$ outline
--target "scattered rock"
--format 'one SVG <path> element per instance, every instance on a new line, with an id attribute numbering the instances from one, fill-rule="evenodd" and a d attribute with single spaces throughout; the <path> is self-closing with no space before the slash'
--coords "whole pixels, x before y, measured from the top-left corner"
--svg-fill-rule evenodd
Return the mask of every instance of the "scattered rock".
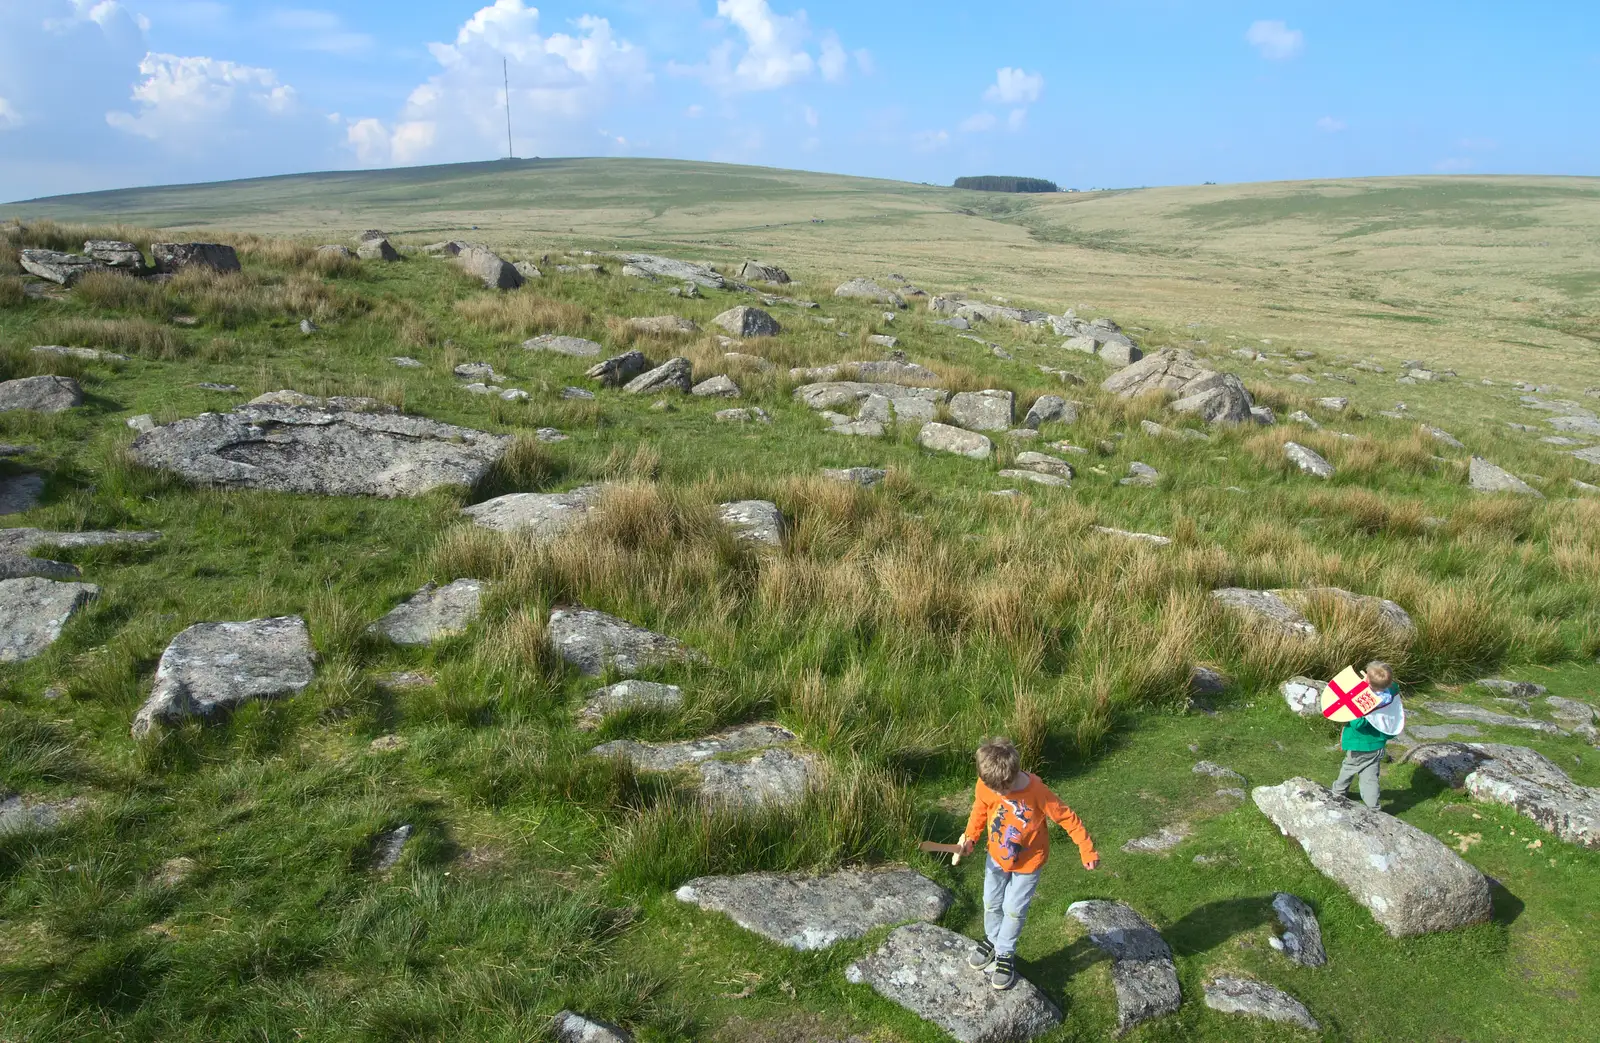
<path id="1" fill-rule="evenodd" d="M 738 422 L 742 423 L 754 421 L 764 423 L 771 423 L 769 415 L 759 407 L 748 407 L 720 410 L 714 414 L 714 420 L 721 422 Z"/>
<path id="2" fill-rule="evenodd" d="M 1511 698 L 1527 700 L 1546 695 L 1548 691 L 1544 686 L 1529 682 L 1515 681 L 1500 679 L 1480 679 L 1473 682 L 1474 686 L 1483 688 Z"/>
<path id="3" fill-rule="evenodd" d="M 60 357 L 68 357 L 82 359 L 87 361 L 120 362 L 129 361 L 129 357 L 118 353 L 89 348 L 52 345 L 44 345 L 31 348 L 31 353 Z"/>
<path id="4" fill-rule="evenodd" d="M 0 515 L 20 513 L 30 510 L 38 504 L 43 494 L 46 482 L 43 476 L 35 473 L 19 474 L 0 476 Z"/>
<path id="5" fill-rule="evenodd" d="M 398 864 L 406 844 L 414 833 L 414 827 L 409 824 L 404 824 L 379 834 L 374 840 L 374 849 L 373 870 L 382 873 L 390 871 Z"/>
<path id="6" fill-rule="evenodd" d="M 1170 538 L 1154 534 L 1135 532 L 1102 526 L 1094 526 L 1094 531 L 1107 535 L 1148 544 L 1157 547 L 1169 546 L 1173 542 Z"/>
<path id="7" fill-rule="evenodd" d="M 822 950 L 842 941 L 861 937 L 876 928 L 914 921 L 935 922 L 945 913 L 954 898 L 949 891 L 908 868 L 888 868 L 867 870 L 845 870 L 821 876 L 795 873 L 750 873 L 737 876 L 710 876 L 691 880 L 675 892 L 677 899 L 707 911 L 723 913 L 742 927 L 776 943 L 800 951 Z"/>
<path id="8" fill-rule="evenodd" d="M 1211 595 L 1214 601 L 1242 616 L 1253 625 L 1266 630 L 1274 630 L 1292 637 L 1315 637 L 1317 628 L 1281 596 L 1281 592 L 1253 590 L 1238 588 L 1226 588 L 1213 591 Z"/>
<path id="9" fill-rule="evenodd" d="M 1095 900 L 1074 902 L 1066 912 L 1088 929 L 1090 942 L 1110 955 L 1113 961 L 1111 971 L 1117 1002 L 1119 1035 L 1148 1020 L 1176 1012 L 1182 1000 L 1171 949 L 1153 926 L 1132 908 L 1121 902 Z"/>
<path id="10" fill-rule="evenodd" d="M 513 290 L 523 286 L 523 278 L 515 267 L 487 248 L 479 245 L 462 244 L 453 261 L 466 273 L 481 280 L 488 290 Z"/>
<path id="11" fill-rule="evenodd" d="M 655 633 L 599 611 L 579 608 L 558 608 L 552 611 L 547 628 L 549 646 L 566 662 L 586 676 L 597 676 L 612 667 L 623 676 L 632 676 L 643 670 L 702 657 L 672 638 Z"/>
<path id="12" fill-rule="evenodd" d="M 1233 977 L 1220 977 L 1207 982 L 1204 988 L 1204 1001 L 1206 1006 L 1219 1012 L 1239 1014 L 1274 1022 L 1292 1024 L 1312 1032 L 1320 1031 L 1320 1026 L 1304 1005 L 1291 996 L 1273 987 L 1252 979 Z"/>
<path id="13" fill-rule="evenodd" d="M 1051 395 L 1043 395 L 1035 401 L 1022 422 L 1024 428 L 1037 430 L 1046 423 L 1057 422 L 1071 424 L 1077 421 L 1078 408 L 1077 403 L 1070 403 L 1059 396 Z"/>
<path id="14" fill-rule="evenodd" d="M 1274 787 L 1258 787 L 1252 792 L 1255 803 L 1283 833 L 1296 839 L 1319 870 L 1343 886 L 1393 936 L 1399 937 L 1452 929 L 1488 920 L 1492 911 L 1486 878 L 1436 838 L 1392 816 L 1331 794 L 1326 786 L 1300 777 Z"/>
<path id="15" fill-rule="evenodd" d="M 132 733 L 136 739 L 149 733 L 157 723 L 174 724 L 189 716 L 209 717 L 232 709 L 249 700 L 278 698 L 299 692 L 312 682 L 314 653 L 304 619 L 288 616 L 239 622 L 197 623 L 182 631 L 170 643 L 159 660 L 152 692 L 133 720 Z"/>
<path id="16" fill-rule="evenodd" d="M 786 749 L 768 749 L 747 760 L 709 760 L 698 764 L 700 797 L 704 804 L 738 810 L 755 810 L 769 806 L 792 806 L 800 803 L 819 784 L 820 768 L 815 755 Z"/>
<path id="17" fill-rule="evenodd" d="M 1470 743 L 1415 748 L 1410 756 L 1452 786 L 1464 787 L 1475 800 L 1506 805 L 1567 842 L 1589 849 L 1600 849 L 1600 789 L 1578 785 L 1551 761 L 1533 750 L 1522 747 L 1490 743 Z"/>
<path id="18" fill-rule="evenodd" d="M 1424 725 L 1408 726 L 1405 735 L 1411 738 L 1434 741 L 1459 737 L 1466 738 L 1475 738 L 1481 735 L 1480 731 L 1472 725 L 1448 725 Z"/>
<path id="19" fill-rule="evenodd" d="M 719 512 L 720 519 L 733 530 L 739 539 L 781 547 L 785 527 L 783 515 L 773 502 L 761 500 L 748 500 L 720 504 Z"/>
<path id="20" fill-rule="evenodd" d="M 606 717 L 629 710 L 646 710 L 667 711 L 679 709 L 683 702 L 682 689 L 674 685 L 631 679 L 593 691 L 579 715 L 578 726 L 580 730 L 589 731 L 599 727 Z"/>
<path id="21" fill-rule="evenodd" d="M 82 391 L 77 381 L 71 378 L 57 375 L 39 375 L 0 382 L 0 412 L 18 410 L 46 413 L 58 413 L 80 405 L 83 399 Z"/>
<path id="22" fill-rule="evenodd" d="M 40 654 L 59 638 L 68 620 L 90 601 L 98 597 L 100 590 L 96 585 L 70 582 L 57 582 L 34 575 L 0 580 L 0 663 L 24 662 Z"/>
<path id="23" fill-rule="evenodd" d="M 202 267 L 225 273 L 241 271 L 241 267 L 235 250 L 232 246 L 210 243 L 153 243 L 150 248 L 155 269 L 159 274 L 175 273 L 189 267 Z"/>
<path id="24" fill-rule="evenodd" d="M 1038 988 L 1020 977 L 1014 988 L 1004 991 L 993 990 L 984 976 L 973 971 L 966 962 L 974 944 L 970 939 L 934 924 L 914 923 L 893 930 L 875 952 L 849 965 L 844 973 L 850 983 L 869 985 L 880 995 L 943 1030 L 960 1043 L 1023 1043 L 1058 1026 L 1061 1021 L 1061 1012 Z"/>
<path id="25" fill-rule="evenodd" d="M 740 267 L 734 277 L 744 281 L 756 281 L 784 285 L 791 282 L 790 276 L 784 269 L 754 260 L 747 260 Z"/>
<path id="26" fill-rule="evenodd" d="M 708 266 L 645 254 L 621 254 L 618 258 L 625 263 L 621 273 L 626 276 L 650 278 L 660 278 L 681 283 L 690 283 L 704 288 L 723 289 L 727 281 Z"/>
<path id="27" fill-rule="evenodd" d="M 1129 466 L 1128 476 L 1119 481 L 1119 485 L 1151 487 L 1155 486 L 1159 480 L 1160 474 L 1156 469 L 1140 461 L 1131 461 Z"/>
<path id="28" fill-rule="evenodd" d="M 1188 823 L 1178 823 L 1172 826 L 1160 828 L 1156 833 L 1143 837 L 1132 839 L 1123 845 L 1122 850 L 1127 853 L 1141 853 L 1162 854 L 1176 847 L 1192 834 L 1192 829 Z"/>
<path id="29" fill-rule="evenodd" d="M 139 247 L 134 242 L 110 240 L 89 240 L 84 243 L 83 252 L 86 256 L 103 264 L 108 268 L 137 275 L 145 274 L 148 270 Z"/>
<path id="30" fill-rule="evenodd" d="M 1482 458 L 1473 455 L 1469 467 L 1469 487 L 1478 492 L 1501 493 L 1511 493 L 1543 498 L 1543 494 L 1515 476 Z"/>
<path id="31" fill-rule="evenodd" d="M 377 753 L 401 752 L 408 748 L 410 742 L 404 737 L 397 734 L 387 734 L 372 740 L 368 747 L 370 752 Z"/>
<path id="32" fill-rule="evenodd" d="M 1066 479 L 1055 475 L 1034 470 L 1022 469 L 1003 469 L 997 472 L 998 477 L 1015 480 L 1027 481 L 1035 484 L 1053 487 L 1070 487 L 1070 482 Z"/>
<path id="33" fill-rule="evenodd" d="M 530 262 L 522 261 L 514 261 L 512 266 L 524 282 L 542 278 L 542 272 L 537 266 Z"/>
<path id="34" fill-rule="evenodd" d="M 1332 478 L 1335 473 L 1334 467 L 1325 459 L 1314 451 L 1291 440 L 1283 445 L 1285 456 L 1303 472 L 1324 480 Z"/>
<path id="35" fill-rule="evenodd" d="M 633 1043 L 633 1036 L 624 1030 L 610 1023 L 586 1017 L 570 1011 L 562 1011 L 553 1017 L 552 1028 L 556 1043 Z"/>
<path id="36" fill-rule="evenodd" d="M 386 637 L 396 644 L 408 646 L 426 645 L 464 633 L 480 612 L 482 595 L 488 585 L 477 579 L 459 579 L 443 587 L 427 583 L 409 599 L 392 610 L 368 628 L 370 633 Z"/>
<path id="37" fill-rule="evenodd" d="M 420 361 L 410 357 L 399 356 L 401 357 L 392 357 L 388 360 L 394 365 L 403 368 L 420 368 L 424 365 Z"/>
<path id="38" fill-rule="evenodd" d="M 594 380 L 606 387 L 623 387 L 651 368 L 651 363 L 643 353 L 635 349 L 621 355 L 606 359 L 587 370 L 585 376 L 589 379 Z"/>
<path id="39" fill-rule="evenodd" d="M 356 256 L 363 260 L 372 260 L 388 262 L 397 262 L 402 258 L 386 237 L 378 236 L 362 240 L 357 247 Z"/>
<path id="40" fill-rule="evenodd" d="M 1191 668 L 1188 687 L 1193 695 L 1206 696 L 1219 696 L 1225 694 L 1230 684 L 1229 678 L 1219 670 L 1203 665 L 1196 665 Z"/>
<path id="41" fill-rule="evenodd" d="M 135 439 L 129 453 L 143 465 L 172 471 L 197 484 L 331 495 L 416 496 L 442 486 L 476 486 L 505 452 L 512 439 L 416 417 L 290 406 L 243 405 L 226 414 L 208 413 L 162 426 Z"/>
<path id="42" fill-rule="evenodd" d="M 1012 426 L 1014 395 L 1009 391 L 991 390 L 958 393 L 950 399 L 949 410 L 952 419 L 963 428 L 976 431 L 1004 431 Z"/>
<path id="43" fill-rule="evenodd" d="M 717 757 L 768 749 L 796 742 L 798 737 L 786 728 L 773 724 L 749 724 L 721 733 L 683 742 L 657 744 L 618 739 L 601 745 L 590 751 L 592 755 L 603 757 L 619 757 L 629 762 L 636 770 L 665 772 L 699 764 Z"/>
<path id="44" fill-rule="evenodd" d="M 856 467 L 844 469 L 823 469 L 821 473 L 825 478 L 869 488 L 878 484 L 883 481 L 887 474 L 886 470 L 866 467 Z"/>
<path id="45" fill-rule="evenodd" d="M 929 422 L 922 427 L 918 436 L 918 444 L 930 450 L 953 453 L 975 459 L 988 459 L 992 453 L 992 444 L 989 438 L 981 434 L 936 422 Z"/>
<path id="46" fill-rule="evenodd" d="M 691 394 L 698 397 L 713 397 L 736 398 L 741 396 L 741 389 L 732 379 L 725 375 L 718 375 L 693 386 L 690 390 Z"/>
<path id="47" fill-rule="evenodd" d="M 1017 467 L 1066 480 L 1072 479 L 1076 475 L 1073 467 L 1066 461 L 1041 453 L 1029 451 L 1017 454 L 1015 461 Z"/>
<path id="48" fill-rule="evenodd" d="M 753 307 L 741 305 L 723 312 L 715 317 L 712 322 L 732 335 L 741 338 L 775 336 L 781 333 L 781 326 L 769 313 Z"/>
<path id="49" fill-rule="evenodd" d="M 514 493 L 495 498 L 463 509 L 461 513 L 471 518 L 477 526 L 504 532 L 526 532 L 539 542 L 548 542 L 561 535 L 583 519 L 596 503 L 601 490 L 600 486 L 586 486 L 562 493 Z"/>
<path id="50" fill-rule="evenodd" d="M 1339 602 L 1358 613 L 1368 613 L 1395 638 L 1408 641 L 1416 635 L 1416 626 L 1406 610 L 1391 600 L 1355 593 L 1335 587 L 1309 587 L 1307 588 L 1281 589 L 1268 592 L 1302 611 L 1319 601 Z"/>
<path id="51" fill-rule="evenodd" d="M 845 298 L 867 299 L 898 308 L 905 308 L 905 302 L 899 294 L 864 278 L 854 278 L 836 288 L 833 296 Z"/>
<path id="52" fill-rule="evenodd" d="M 35 801 L 0 788 L 0 837 L 24 831 L 56 829 L 66 819 L 82 809 L 86 802 L 81 798 L 72 798 L 56 801 Z"/>
<path id="53" fill-rule="evenodd" d="M 1102 389 L 1125 398 L 1158 391 L 1174 392 L 1179 396 L 1170 406 L 1174 411 L 1196 415 L 1210 423 L 1247 421 L 1254 402 L 1237 377 L 1209 370 L 1190 352 L 1165 349 L 1119 370 L 1102 383 Z"/>
<path id="54" fill-rule="evenodd" d="M 1422 425 L 1421 430 L 1435 440 L 1449 447 L 1459 449 L 1465 449 L 1465 445 L 1453 436 L 1439 428 L 1427 425 Z"/>
<path id="55" fill-rule="evenodd" d="M 623 386 L 624 392 L 637 395 L 650 394 L 669 389 L 676 389 L 687 394 L 693 386 L 693 366 L 689 358 L 675 357 L 665 363 L 634 378 Z"/>
<path id="56" fill-rule="evenodd" d="M 19 255 L 19 261 L 25 271 L 38 277 L 63 286 L 72 287 L 86 274 L 108 270 L 108 265 L 88 256 L 41 249 L 23 249 Z"/>
<path id="57" fill-rule="evenodd" d="M 698 332 L 699 328 L 693 321 L 679 316 L 665 315 L 649 317 L 637 317 L 628 319 L 627 323 L 631 328 L 648 334 L 661 335 L 680 335 Z"/>
<path id="58" fill-rule="evenodd" d="M 1521 718 L 1492 711 L 1471 704 L 1440 701 L 1428 701 L 1423 704 L 1426 709 L 1442 717 L 1469 721 L 1492 726 L 1523 729 L 1551 735 L 1562 734 L 1558 727 L 1546 721 L 1528 718 Z"/>
<path id="59" fill-rule="evenodd" d="M 1289 709 L 1298 715 L 1306 717 L 1321 717 L 1321 695 L 1325 686 L 1323 682 L 1303 676 L 1297 676 L 1285 682 L 1280 687 L 1280 691 Z"/>
<path id="60" fill-rule="evenodd" d="M 1280 892 L 1273 896 L 1272 905 L 1281 930 L 1271 939 L 1272 947 L 1296 964 L 1307 967 L 1318 967 L 1327 964 L 1327 955 L 1322 941 L 1320 925 L 1311 907 L 1297 896 Z"/>
<path id="61" fill-rule="evenodd" d="M 583 358 L 596 357 L 600 356 L 604 349 L 599 343 L 579 337 L 562 335 L 546 334 L 525 340 L 522 344 L 523 349 L 529 351 L 542 351 Z"/>
<path id="62" fill-rule="evenodd" d="M 1243 783 L 1247 780 L 1242 774 L 1208 760 L 1203 760 L 1193 765 L 1192 773 L 1220 780 Z"/>

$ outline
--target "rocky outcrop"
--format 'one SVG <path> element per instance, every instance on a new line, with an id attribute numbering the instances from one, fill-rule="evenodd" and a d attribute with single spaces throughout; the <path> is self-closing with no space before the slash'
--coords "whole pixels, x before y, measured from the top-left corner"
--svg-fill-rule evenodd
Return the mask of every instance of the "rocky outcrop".
<path id="1" fill-rule="evenodd" d="M 401 256 L 386 237 L 380 235 L 360 240 L 355 254 L 359 259 L 372 261 L 395 262 L 401 260 Z"/>
<path id="2" fill-rule="evenodd" d="M 1491 726 L 1522 729 L 1538 732 L 1553 736 L 1561 734 L 1561 729 L 1549 722 L 1533 718 L 1523 718 L 1501 713 L 1466 703 L 1432 700 L 1423 703 L 1424 709 L 1448 719 L 1471 721 Z"/>
<path id="3" fill-rule="evenodd" d="M 224 273 L 241 271 L 241 266 L 233 246 L 211 243 L 152 243 L 150 250 L 155 269 L 159 273 L 174 273 L 190 267 L 201 267 Z"/>
<path id="4" fill-rule="evenodd" d="M 312 682 L 314 653 L 304 619 L 288 616 L 237 622 L 200 623 L 183 630 L 171 641 L 159 660 L 151 694 L 135 716 L 131 732 L 136 739 L 149 733 L 158 724 L 175 724 L 188 717 L 207 718 L 233 709 L 247 701 L 287 696 L 301 691 Z"/>
<path id="5" fill-rule="evenodd" d="M 127 241 L 105 240 L 89 240 L 84 243 L 83 253 L 88 257 L 103 264 L 111 269 L 141 276 L 147 271 L 145 260 L 137 244 Z"/>
<path id="6" fill-rule="evenodd" d="M 834 292 L 835 297 L 869 300 L 899 308 L 905 308 L 905 301 L 899 294 L 868 279 L 859 277 L 850 280 L 838 286 Z"/>
<path id="7" fill-rule="evenodd" d="M 679 708 L 683 702 L 682 689 L 674 685 L 630 679 L 594 691 L 578 715 L 579 730 L 592 731 L 611 715 L 631 711 L 670 711 Z"/>
<path id="8" fill-rule="evenodd" d="M 1088 929 L 1090 942 L 1112 957 L 1111 973 L 1117 1002 L 1119 1035 L 1147 1020 L 1176 1012 L 1181 1002 L 1181 994 L 1171 949 L 1153 926 L 1132 908 L 1120 902 L 1093 900 L 1072 903 L 1067 913 Z"/>
<path id="9" fill-rule="evenodd" d="M 620 387 L 624 386 L 651 368 L 651 363 L 641 351 L 633 350 L 623 354 L 609 358 L 589 368 L 584 375 L 589 379 L 594 380 L 607 387 Z"/>
<path id="10" fill-rule="evenodd" d="M 740 267 L 735 275 L 738 280 L 752 282 L 764 282 L 782 285 L 790 283 L 791 279 L 789 275 L 784 269 L 754 260 L 747 260 Z"/>
<path id="11" fill-rule="evenodd" d="M 604 349 L 599 343 L 579 337 L 561 335 L 547 334 L 531 338 L 522 342 L 522 349 L 530 351 L 542 351 L 583 358 L 600 356 Z"/>
<path id="12" fill-rule="evenodd" d="M 58 413 L 82 404 L 83 396 L 80 385 L 72 378 L 56 375 L 39 375 L 0 382 L 0 411 L 27 411 L 45 413 Z"/>
<path id="13" fill-rule="evenodd" d="M 483 594 L 488 585 L 477 579 L 459 579 L 443 587 L 429 583 L 369 627 L 369 632 L 382 636 L 399 645 L 414 646 L 426 645 L 464 633 L 479 614 Z"/>
<path id="14" fill-rule="evenodd" d="M 638 770 L 665 772 L 699 764 L 718 757 L 762 750 L 797 742 L 797 735 L 780 725 L 762 723 L 739 726 L 724 732 L 688 741 L 669 743 L 650 743 L 631 740 L 616 740 L 596 747 L 590 751 L 594 756 L 622 758 Z"/>
<path id="15" fill-rule="evenodd" d="M 1399 937 L 1453 929 L 1486 921 L 1491 913 L 1488 885 L 1482 874 L 1436 838 L 1392 816 L 1331 794 L 1326 786 L 1300 777 L 1273 787 L 1258 787 L 1251 794 L 1257 806 L 1284 834 L 1298 841 L 1318 870 L 1343 886 L 1393 936 Z"/>
<path id="16" fill-rule="evenodd" d="M 1251 419 L 1252 398 L 1236 376 L 1209 370 L 1189 351 L 1164 350 L 1139 360 L 1111 375 L 1101 384 L 1104 390 L 1126 398 L 1148 393 L 1167 392 L 1177 396 L 1169 407 L 1178 412 L 1197 416 L 1209 422 L 1243 422 Z"/>
<path id="17" fill-rule="evenodd" d="M 692 396 L 701 397 L 739 398 L 743 391 L 736 382 L 726 375 L 717 375 L 693 386 L 689 391 Z"/>
<path id="18" fill-rule="evenodd" d="M 697 333 L 700 327 L 691 320 L 677 315 L 660 315 L 662 316 L 634 317 L 626 320 L 629 327 L 647 334 L 663 336 L 673 336 Z"/>
<path id="19" fill-rule="evenodd" d="M 966 964 L 974 943 L 968 938 L 933 924 L 916 923 L 894 929 L 875 952 L 847 966 L 844 977 L 852 983 L 870 985 L 878 994 L 939 1028 L 961 1043 L 1023 1043 L 1060 1025 L 1061 1013 L 1042 991 L 1023 978 L 1011 990 L 996 991 Z"/>
<path id="20" fill-rule="evenodd" d="M 1232 588 L 1214 590 L 1211 595 L 1214 601 L 1241 616 L 1253 626 L 1293 637 L 1314 637 L 1317 632 L 1313 624 L 1287 602 L 1278 592 Z"/>
<path id="21" fill-rule="evenodd" d="M 98 586 L 72 582 L 58 582 L 35 576 L 0 580 L 0 663 L 24 662 L 41 654 L 59 638 L 68 620 L 100 593 Z"/>
<path id="22" fill-rule="evenodd" d="M 677 899 L 707 911 L 723 913 L 740 926 L 778 944 L 800 951 L 822 950 L 844 940 L 858 938 L 877 928 L 915 921 L 936 922 L 952 903 L 952 893 L 908 868 L 845 870 L 821 876 L 792 873 L 752 873 L 735 876 L 715 876 L 693 879 L 676 891 Z"/>
<path id="23" fill-rule="evenodd" d="M 864 467 L 855 467 L 843 469 L 823 469 L 821 473 L 824 477 L 834 481 L 857 485 L 865 488 L 869 488 L 882 482 L 887 475 L 887 471 L 883 469 Z"/>
<path id="24" fill-rule="evenodd" d="M 567 492 L 559 493 L 515 493 L 495 498 L 463 509 L 461 513 L 472 519 L 477 526 L 504 532 L 526 532 L 539 542 L 547 542 L 556 538 L 584 519 L 597 501 L 601 490 L 600 486 L 585 486 Z"/>
<path id="25" fill-rule="evenodd" d="M 579 608 L 558 608 L 552 611 L 547 628 L 548 641 L 552 650 L 566 662 L 586 676 L 599 676 L 609 667 L 626 677 L 647 669 L 702 658 L 675 639 L 655 633 L 599 611 Z"/>
<path id="26" fill-rule="evenodd" d="M 1033 403 L 1022 423 L 1023 428 L 1037 430 L 1046 423 L 1057 422 L 1071 424 L 1077 421 L 1077 404 L 1069 402 L 1059 396 L 1051 395 L 1043 395 Z"/>
<path id="27" fill-rule="evenodd" d="M 1285 457 L 1301 471 L 1314 477 L 1326 480 L 1335 476 L 1335 469 L 1329 462 L 1313 450 L 1290 440 L 1283 445 Z"/>
<path id="28" fill-rule="evenodd" d="M 941 388 L 911 387 L 893 383 L 858 382 L 854 381 L 829 381 L 804 385 L 795 389 L 793 397 L 810 408 L 817 410 L 829 410 L 867 402 L 875 396 L 884 400 L 892 409 L 894 418 L 902 422 L 929 422 L 936 414 L 938 405 L 946 400 L 948 393 Z"/>
<path id="29" fill-rule="evenodd" d="M 1547 758 L 1533 750 L 1517 746 L 1489 743 L 1442 743 L 1413 749 L 1408 756 L 1452 786 L 1463 788 L 1477 801 L 1506 805 L 1567 842 L 1592 850 L 1600 850 L 1600 789 L 1579 785 Z"/>
<path id="30" fill-rule="evenodd" d="M 244 406 L 225 414 L 210 413 L 164 425 L 136 438 L 129 454 L 140 464 L 174 472 L 196 484 L 330 495 L 365 495 L 389 498 L 415 496 L 443 486 L 473 486 L 483 479 L 508 448 L 512 439 L 416 417 L 289 406 Z"/>
<path id="31" fill-rule="evenodd" d="M 922 427 L 918 436 L 918 444 L 929 450 L 951 453 L 975 459 L 988 459 L 992 454 L 993 448 L 990 439 L 981 434 L 937 422 L 929 422 Z"/>
<path id="32" fill-rule="evenodd" d="M 721 313 L 712 320 L 714 324 L 727 331 L 730 335 L 742 338 L 775 336 L 781 333 L 781 326 L 769 313 L 757 308 L 741 305 Z"/>
<path id="33" fill-rule="evenodd" d="M 778 507 L 770 501 L 758 500 L 747 500 L 720 504 L 719 517 L 734 533 L 737 538 L 771 546 L 781 546 L 785 529 L 784 517 Z"/>
<path id="34" fill-rule="evenodd" d="M 659 278 L 714 289 L 725 288 L 726 280 L 708 266 L 645 254 L 621 254 L 617 257 L 623 262 L 622 275 L 652 279 Z"/>
<path id="35" fill-rule="evenodd" d="M 700 800 L 709 806 L 739 811 L 757 810 L 766 807 L 783 807 L 796 805 L 821 784 L 821 768 L 815 754 L 786 748 L 765 750 L 746 760 L 707 760 L 698 765 Z"/>
<path id="36" fill-rule="evenodd" d="M 23 249 L 19 255 L 19 261 L 25 271 L 45 280 L 70 287 L 87 274 L 108 270 L 108 266 L 89 256 L 39 249 Z"/>

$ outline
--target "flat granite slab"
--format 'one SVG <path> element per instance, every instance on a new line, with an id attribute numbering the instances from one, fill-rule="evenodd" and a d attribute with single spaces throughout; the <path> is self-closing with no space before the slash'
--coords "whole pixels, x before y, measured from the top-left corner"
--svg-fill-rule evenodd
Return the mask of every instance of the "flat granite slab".
<path id="1" fill-rule="evenodd" d="M 843 940 L 861 937 L 877 927 L 916 921 L 937 921 L 953 902 L 951 892 L 906 867 L 841 871 L 822 876 L 793 873 L 752 873 L 733 876 L 712 876 L 693 879 L 676 891 L 676 898 L 705 910 L 724 913 L 741 927 L 795 950 L 819 950 Z"/>

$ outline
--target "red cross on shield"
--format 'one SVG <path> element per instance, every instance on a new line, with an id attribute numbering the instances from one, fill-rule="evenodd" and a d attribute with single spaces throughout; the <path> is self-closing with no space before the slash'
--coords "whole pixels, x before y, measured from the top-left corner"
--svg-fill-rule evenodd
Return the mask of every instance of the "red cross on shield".
<path id="1" fill-rule="evenodd" d="M 1377 708 L 1379 700 L 1369 683 L 1352 666 L 1343 671 L 1326 686 L 1320 701 L 1323 717 L 1337 723 L 1344 723 L 1364 717 Z"/>

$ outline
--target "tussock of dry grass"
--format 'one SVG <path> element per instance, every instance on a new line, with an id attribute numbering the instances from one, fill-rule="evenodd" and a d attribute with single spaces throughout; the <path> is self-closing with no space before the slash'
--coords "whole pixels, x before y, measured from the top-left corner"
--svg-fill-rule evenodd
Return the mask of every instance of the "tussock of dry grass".
<path id="1" fill-rule="evenodd" d="M 593 314 L 572 302 L 550 298 L 525 289 L 517 292 L 475 296 L 455 303 L 455 311 L 460 317 L 481 331 L 508 335 L 524 339 L 543 334 L 580 335 L 595 324 Z"/>
<path id="2" fill-rule="evenodd" d="M 120 353 L 162 360 L 181 359 L 193 353 L 191 347 L 176 331 L 146 319 L 138 318 L 106 319 L 79 319 L 54 320 L 44 323 L 40 329 L 51 343 L 69 346 L 93 347 Z"/>

